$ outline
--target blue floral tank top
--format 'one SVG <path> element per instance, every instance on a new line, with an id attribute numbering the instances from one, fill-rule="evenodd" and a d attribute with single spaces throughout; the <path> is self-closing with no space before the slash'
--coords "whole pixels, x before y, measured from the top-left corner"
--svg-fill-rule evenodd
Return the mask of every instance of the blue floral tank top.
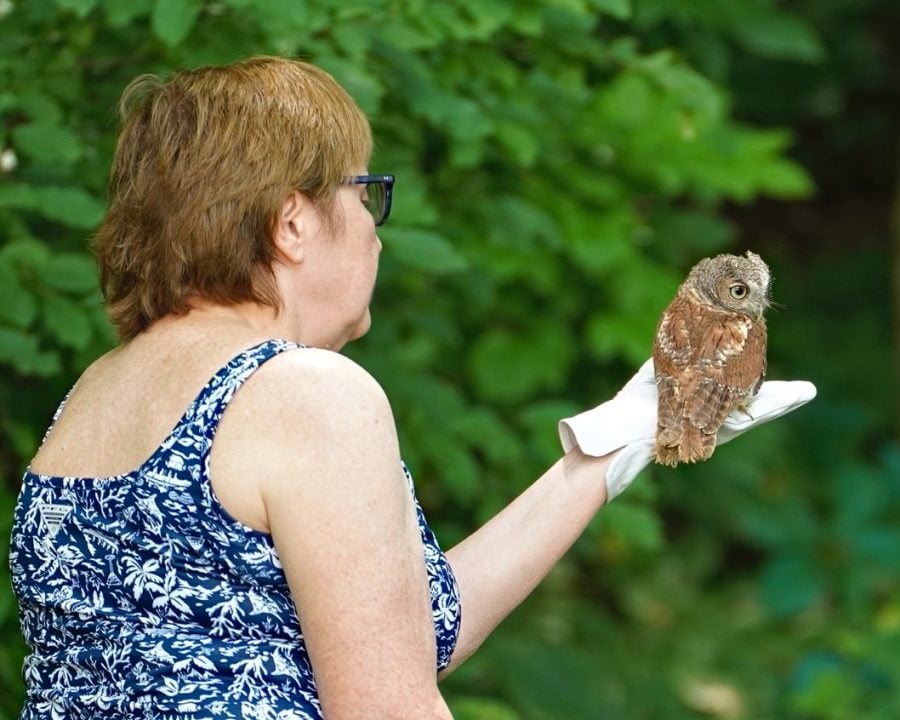
<path id="1" fill-rule="evenodd" d="M 26 471 L 16 507 L 10 554 L 13 585 L 19 604 L 22 630 L 30 649 L 23 668 L 27 697 L 21 720 L 132 718 L 163 720 L 211 719 L 308 720 L 322 717 L 307 649 L 282 568 L 270 535 L 248 528 L 231 517 L 213 496 L 208 473 L 211 444 L 220 419 L 235 391 L 261 364 L 281 352 L 300 347 L 284 340 L 270 340 L 237 355 L 207 383 L 164 442 L 139 469 L 124 475 L 99 478 L 45 476 Z M 447 666 L 457 638 L 460 620 L 459 595 L 452 571 L 415 501 L 427 568 L 437 645 L 437 669 Z M 412 478 L 403 466 L 413 496 Z"/>

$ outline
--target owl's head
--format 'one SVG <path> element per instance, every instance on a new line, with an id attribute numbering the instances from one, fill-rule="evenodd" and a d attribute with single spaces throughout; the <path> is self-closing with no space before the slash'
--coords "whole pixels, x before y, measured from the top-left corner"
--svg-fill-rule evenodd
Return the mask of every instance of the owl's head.
<path id="1" fill-rule="evenodd" d="M 729 255 L 720 255 L 700 261 L 690 272 L 687 282 L 712 304 L 725 310 L 743 313 L 759 319 L 770 304 L 770 294 L 771 278 L 768 266 L 757 254 L 748 251 L 745 256 Z"/>

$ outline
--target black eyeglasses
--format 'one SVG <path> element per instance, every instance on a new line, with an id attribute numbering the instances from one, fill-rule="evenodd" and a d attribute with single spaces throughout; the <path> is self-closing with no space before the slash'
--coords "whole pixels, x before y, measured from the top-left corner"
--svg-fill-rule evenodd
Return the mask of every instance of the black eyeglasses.
<path id="1" fill-rule="evenodd" d="M 346 178 L 342 183 L 348 185 L 366 185 L 366 205 L 375 222 L 375 226 L 381 226 L 387 221 L 391 210 L 394 175 L 363 175 Z"/>

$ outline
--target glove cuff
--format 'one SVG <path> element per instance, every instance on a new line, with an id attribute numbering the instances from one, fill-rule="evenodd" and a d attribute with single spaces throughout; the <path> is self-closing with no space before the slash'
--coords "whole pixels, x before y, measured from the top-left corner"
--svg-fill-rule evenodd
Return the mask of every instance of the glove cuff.
<path id="1" fill-rule="evenodd" d="M 641 440 L 630 444 L 621 449 L 615 456 L 607 468 L 606 476 L 607 502 L 611 501 L 625 490 L 642 470 L 651 462 L 654 452 L 654 441 Z"/>
<path id="2" fill-rule="evenodd" d="M 566 452 L 577 446 L 585 454 L 597 457 L 605 455 L 638 441 L 654 439 L 656 430 L 655 407 L 652 403 L 648 409 L 645 403 L 614 398 L 592 409 L 559 421 L 558 430 L 561 443 Z"/>

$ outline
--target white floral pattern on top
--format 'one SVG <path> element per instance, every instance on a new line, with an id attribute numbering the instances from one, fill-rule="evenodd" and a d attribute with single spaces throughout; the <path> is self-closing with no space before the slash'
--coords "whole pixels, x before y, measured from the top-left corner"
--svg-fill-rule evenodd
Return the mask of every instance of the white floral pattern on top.
<path id="1" fill-rule="evenodd" d="M 310 720 L 322 718 L 310 662 L 284 573 L 270 535 L 246 527 L 231 517 L 213 496 L 208 473 L 209 452 L 219 420 L 236 390 L 266 359 L 301 346 L 282 340 L 269 340 L 236 356 L 209 381 L 163 443 L 141 467 L 125 475 L 101 478 L 61 477 L 25 473 L 16 508 L 10 554 L 13 585 L 19 605 L 22 630 L 30 650 L 23 667 L 27 698 L 19 720 L 102 720 L 122 717 L 149 720 Z M 437 670 L 448 666 L 460 626 L 459 593 L 451 570 L 416 500 L 416 506 L 428 575 L 437 645 Z M 403 465 L 414 498 L 412 478 Z"/>

